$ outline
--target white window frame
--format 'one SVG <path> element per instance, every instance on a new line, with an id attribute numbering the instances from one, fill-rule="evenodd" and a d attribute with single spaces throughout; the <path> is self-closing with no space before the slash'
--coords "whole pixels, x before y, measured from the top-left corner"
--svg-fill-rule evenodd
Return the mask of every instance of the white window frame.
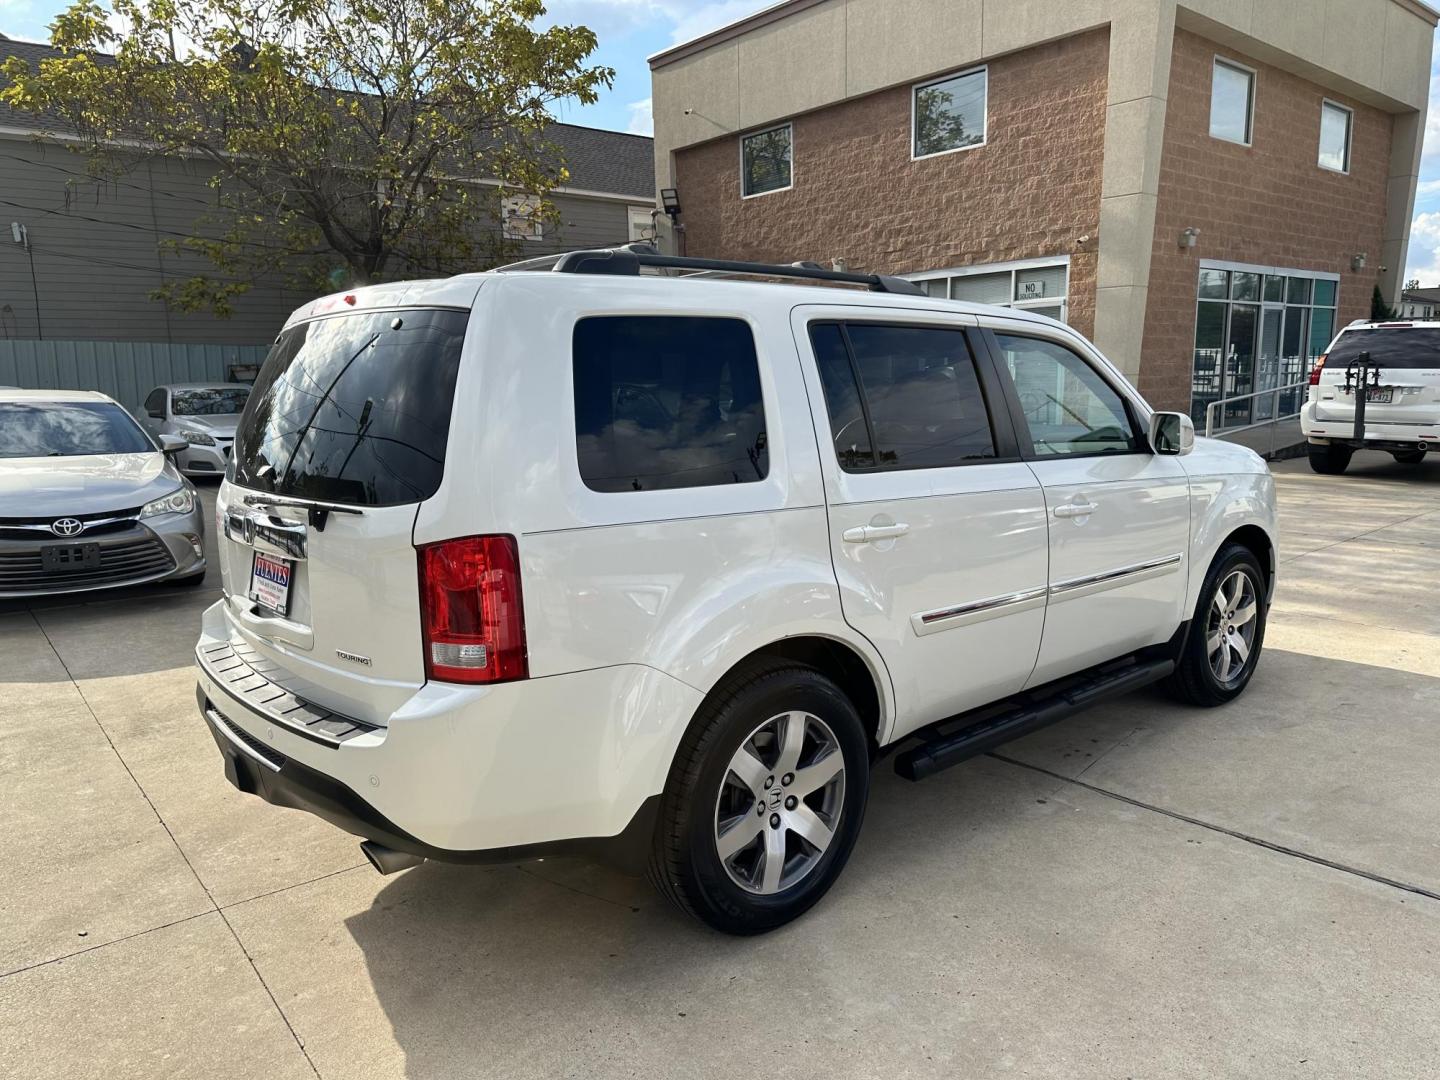
<path id="1" fill-rule="evenodd" d="M 1211 98 L 1207 126 L 1209 137 L 1235 145 L 1252 147 L 1254 138 L 1254 122 L 1258 92 L 1258 74 L 1257 70 L 1228 57 L 1215 54 L 1212 64 Z M 1214 112 L 1215 108 L 1214 85 L 1214 69 L 1222 66 L 1246 74 L 1249 79 L 1248 110 L 1245 123 L 1246 139 L 1241 141 L 1214 134 Z"/>
<path id="2" fill-rule="evenodd" d="M 787 121 L 782 123 L 751 130 L 741 134 L 738 141 L 740 173 L 739 177 L 741 198 L 745 200 L 776 194 L 794 189 L 796 175 L 796 158 L 793 122 Z M 791 148 L 789 185 L 783 187 L 747 194 L 745 190 L 748 175 L 745 165 L 745 144 L 747 139 L 771 133 L 788 128 Z"/>
<path id="3" fill-rule="evenodd" d="M 988 110 L 989 98 L 988 65 L 980 65 L 955 71 L 913 84 L 910 89 L 911 120 L 910 127 L 910 148 L 912 161 L 928 160 L 957 153 L 981 148 L 988 144 L 989 125 Z M 985 75 L 984 100 L 982 111 L 984 129 L 980 142 L 923 155 L 917 155 L 918 132 L 917 128 L 918 114 L 917 103 L 919 91 L 958 78 L 978 73 Z"/>
<path id="4" fill-rule="evenodd" d="M 627 206 L 627 229 L 629 242 L 638 242 L 655 238 L 656 228 L 655 219 L 653 215 L 653 206 Z M 640 230 L 637 236 L 637 224 Z"/>
<path id="5" fill-rule="evenodd" d="M 1343 168 L 1336 169 L 1323 163 L 1320 158 L 1324 148 L 1323 142 L 1317 143 L 1317 166 L 1323 170 L 1349 176 L 1351 166 L 1355 115 L 1354 110 L 1332 99 L 1324 98 L 1321 105 L 1321 113 L 1320 138 L 1323 140 L 1325 110 L 1329 107 L 1346 114 L 1345 143 L 1343 154 Z"/>
<path id="6" fill-rule="evenodd" d="M 1069 292 L 1071 269 L 1071 257 L 1067 254 L 939 270 L 913 273 L 901 275 L 904 279 L 919 283 L 931 280 L 1010 273 L 1010 302 L 996 306 L 1023 310 L 1060 307 L 1061 313 L 1060 321 L 1068 326 Z M 1061 267 L 1065 269 L 1065 292 L 1060 298 L 1046 297 L 1034 300 L 1015 300 L 1019 273 L 1028 270 Z M 952 290 L 947 286 L 947 300 Z"/>
<path id="7" fill-rule="evenodd" d="M 533 196 L 523 195 L 506 196 L 502 201 L 502 235 L 504 239 L 531 242 L 541 241 L 545 238 L 543 221 L 536 216 L 540 208 L 539 200 Z M 512 215 L 519 216 L 520 212 L 532 217 L 529 230 L 525 231 L 512 226 Z"/>

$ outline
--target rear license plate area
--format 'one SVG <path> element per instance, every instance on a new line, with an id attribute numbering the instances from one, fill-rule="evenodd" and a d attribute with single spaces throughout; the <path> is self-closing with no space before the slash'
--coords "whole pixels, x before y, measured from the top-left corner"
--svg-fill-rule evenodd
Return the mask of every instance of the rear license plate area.
<path id="1" fill-rule="evenodd" d="M 290 593 L 295 565 L 293 561 L 269 555 L 263 552 L 256 551 L 253 556 L 250 585 L 247 596 L 260 607 L 281 617 L 289 615 Z"/>
<path id="2" fill-rule="evenodd" d="M 1366 390 L 1366 399 L 1367 403 L 1377 403 L 1388 404 L 1393 402 L 1393 388 L 1389 387 L 1383 387 L 1381 388 L 1371 388 Z"/>
<path id="3" fill-rule="evenodd" d="M 61 573 L 98 568 L 100 564 L 100 545 L 96 543 L 74 545 L 48 545 L 41 548 L 41 562 L 42 570 L 47 573 Z"/>

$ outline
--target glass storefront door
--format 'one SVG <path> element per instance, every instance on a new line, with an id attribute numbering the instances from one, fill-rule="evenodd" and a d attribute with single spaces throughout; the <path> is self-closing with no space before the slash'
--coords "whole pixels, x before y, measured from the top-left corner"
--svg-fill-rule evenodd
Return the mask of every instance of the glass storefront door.
<path id="1" fill-rule="evenodd" d="M 1281 385 L 1282 360 L 1281 356 L 1282 330 L 1285 314 L 1283 306 L 1266 304 L 1262 309 L 1254 390 L 1259 391 L 1273 389 Z M 1255 423 L 1275 417 L 1276 401 L 1273 395 L 1253 399 L 1252 419 Z"/>
<path id="2" fill-rule="evenodd" d="M 1225 397 L 1233 397 L 1250 393 L 1254 388 L 1256 341 L 1260 309 L 1256 304 L 1231 304 L 1229 331 L 1227 337 L 1225 375 Z M 1252 400 L 1243 400 L 1223 408 L 1225 427 L 1251 423 Z"/>

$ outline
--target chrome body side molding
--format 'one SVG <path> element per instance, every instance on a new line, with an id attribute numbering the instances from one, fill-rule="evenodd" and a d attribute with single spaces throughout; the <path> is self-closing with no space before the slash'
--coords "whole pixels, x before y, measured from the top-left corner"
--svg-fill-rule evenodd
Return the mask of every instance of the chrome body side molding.
<path id="1" fill-rule="evenodd" d="M 1183 564 L 1184 554 L 1178 553 L 1169 556 L 1100 573 L 1053 583 L 1048 591 L 1052 599 L 1062 601 L 1091 595 L 1137 582 L 1161 577 L 1178 571 Z"/>

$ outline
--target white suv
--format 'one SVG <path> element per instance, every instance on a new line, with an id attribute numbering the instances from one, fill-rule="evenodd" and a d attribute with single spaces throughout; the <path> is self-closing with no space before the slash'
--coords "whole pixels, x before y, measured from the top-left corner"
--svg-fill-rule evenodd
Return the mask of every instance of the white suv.
<path id="1" fill-rule="evenodd" d="M 1401 464 L 1420 464 L 1430 448 L 1440 448 L 1440 322 L 1379 322 L 1357 321 L 1342 329 L 1311 373 L 1308 399 L 1301 413 L 1301 429 L 1307 439 L 1310 464 L 1317 473 L 1343 474 L 1357 448 L 1387 451 Z"/>
<path id="2" fill-rule="evenodd" d="M 818 901 L 843 868 L 862 823 L 871 765 L 894 750 L 899 773 L 917 780 L 1100 700 L 1162 678 L 1193 703 L 1218 706 L 1242 693 L 1257 665 L 1275 573 L 1273 480 L 1249 449 L 1195 438 L 1187 416 L 1155 412 L 1085 339 L 1062 324 L 1027 313 L 925 298 L 907 281 L 792 267 L 686 260 L 623 249 L 565 255 L 550 272 L 502 272 L 363 289 L 313 302 L 291 317 L 257 379 L 217 501 L 224 598 L 206 612 L 198 648 L 199 702 L 235 785 L 277 804 L 309 810 L 364 838 L 368 857 L 384 873 L 429 859 L 483 863 L 570 852 L 641 866 L 678 905 L 725 932 L 754 933 L 786 923 Z M 739 272 L 830 280 L 832 288 L 733 279 Z"/>

